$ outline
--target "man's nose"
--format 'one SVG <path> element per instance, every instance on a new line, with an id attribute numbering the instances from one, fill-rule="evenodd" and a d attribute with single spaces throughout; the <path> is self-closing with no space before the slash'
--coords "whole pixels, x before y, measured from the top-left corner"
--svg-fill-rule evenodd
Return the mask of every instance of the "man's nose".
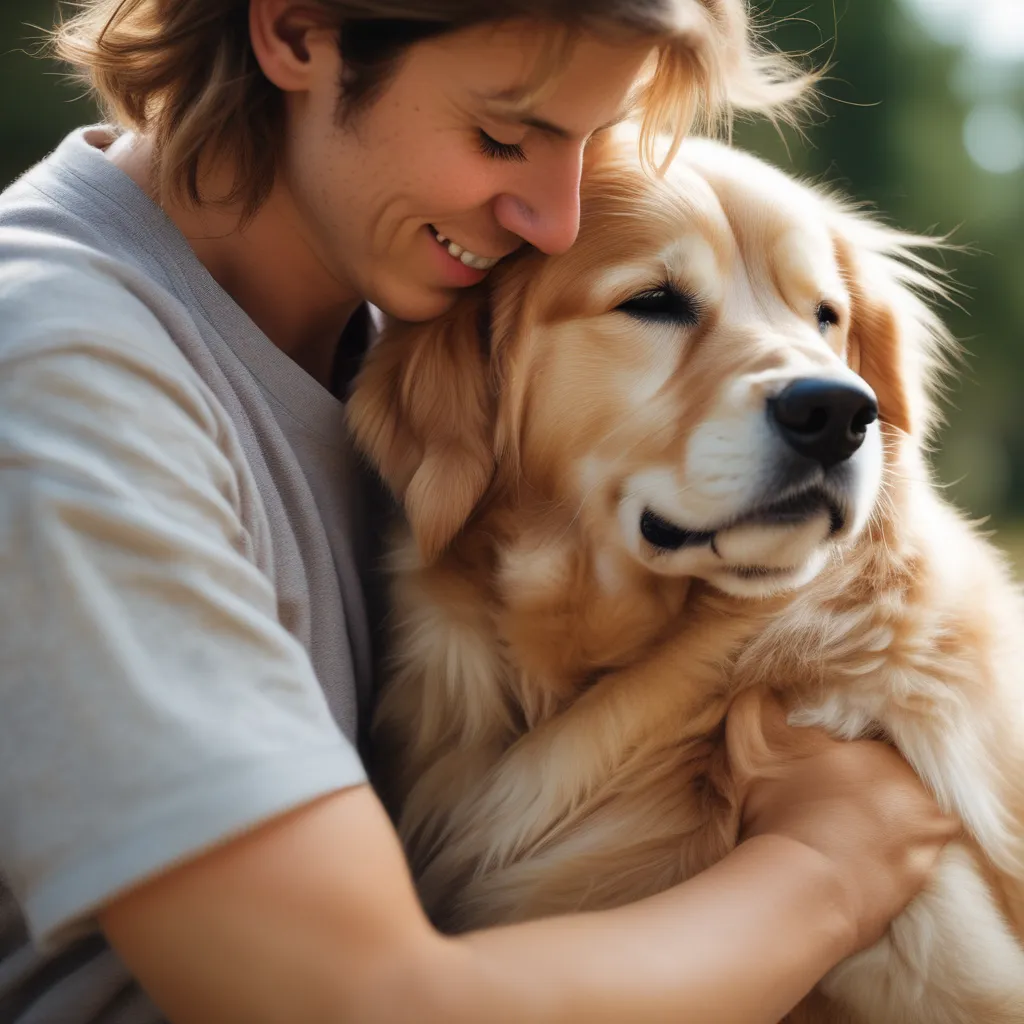
<path id="1" fill-rule="evenodd" d="M 520 184 L 516 191 L 499 195 L 495 201 L 494 214 L 500 225 L 540 251 L 550 255 L 557 255 L 569 249 L 577 237 L 580 219 L 580 180 L 582 169 L 582 148 L 561 156 L 558 162 L 533 169 L 529 180 Z"/>

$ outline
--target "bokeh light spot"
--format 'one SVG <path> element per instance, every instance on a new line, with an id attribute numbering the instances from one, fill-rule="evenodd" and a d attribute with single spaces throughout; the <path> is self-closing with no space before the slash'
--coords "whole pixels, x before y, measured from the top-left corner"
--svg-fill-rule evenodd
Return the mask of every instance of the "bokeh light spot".
<path id="1" fill-rule="evenodd" d="M 1024 120 L 1018 112 L 1004 103 L 987 103 L 975 106 L 966 118 L 963 129 L 963 141 L 968 154 L 979 167 L 993 174 L 1007 174 L 1024 169 Z"/>

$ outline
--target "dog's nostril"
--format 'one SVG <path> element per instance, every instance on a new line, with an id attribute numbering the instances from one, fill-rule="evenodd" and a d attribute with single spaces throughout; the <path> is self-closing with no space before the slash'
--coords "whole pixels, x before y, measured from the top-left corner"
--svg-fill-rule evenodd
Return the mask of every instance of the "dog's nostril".
<path id="1" fill-rule="evenodd" d="M 826 379 L 805 378 L 794 381 L 768 403 L 769 418 L 788 445 L 799 454 L 820 464 L 827 469 L 851 457 L 863 443 L 868 426 L 878 418 L 877 404 L 871 392 L 854 384 Z"/>
<path id="2" fill-rule="evenodd" d="M 877 406 L 873 399 L 854 415 L 852 423 L 852 429 L 857 432 L 865 433 L 868 426 L 877 420 L 878 416 Z"/>

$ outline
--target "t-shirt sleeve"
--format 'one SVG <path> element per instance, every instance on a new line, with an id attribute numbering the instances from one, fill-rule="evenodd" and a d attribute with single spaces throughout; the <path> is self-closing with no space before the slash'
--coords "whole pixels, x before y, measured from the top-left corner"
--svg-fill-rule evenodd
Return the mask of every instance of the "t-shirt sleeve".
<path id="1" fill-rule="evenodd" d="M 49 946 L 92 926 L 93 911 L 119 892 L 279 813 L 365 779 L 358 755 L 332 719 L 305 649 L 279 624 L 274 583 L 257 567 L 239 506 L 240 464 L 232 426 L 151 312 L 121 285 L 26 267 L 6 266 L 0 284 L 0 866 L 39 944 Z"/>

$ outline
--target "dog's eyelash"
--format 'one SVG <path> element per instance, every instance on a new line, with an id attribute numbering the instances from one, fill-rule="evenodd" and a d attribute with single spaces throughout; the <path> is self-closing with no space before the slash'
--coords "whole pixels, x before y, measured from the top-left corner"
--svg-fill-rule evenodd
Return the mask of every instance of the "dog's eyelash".
<path id="1" fill-rule="evenodd" d="M 700 311 L 693 297 L 685 294 L 673 288 L 663 287 L 637 294 L 619 305 L 615 309 L 639 319 L 663 322 L 668 321 L 690 327 L 695 326 L 700 320 Z"/>

